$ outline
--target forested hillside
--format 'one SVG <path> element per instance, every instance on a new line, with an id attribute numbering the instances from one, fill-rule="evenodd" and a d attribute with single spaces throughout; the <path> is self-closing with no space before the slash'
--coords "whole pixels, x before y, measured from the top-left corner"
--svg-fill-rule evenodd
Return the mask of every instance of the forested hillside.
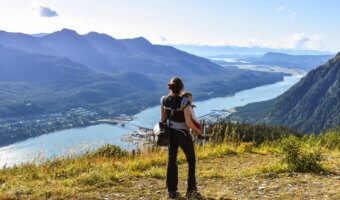
<path id="1" fill-rule="evenodd" d="M 285 93 L 274 99 L 268 101 L 250 104 L 243 107 L 237 108 L 237 112 L 231 115 L 230 119 L 255 123 L 279 124 L 286 125 L 298 131 L 311 133 L 312 132 L 318 133 L 324 129 L 333 128 L 340 125 L 340 52 L 336 56 L 321 66 L 311 71 L 295 85 Z"/>

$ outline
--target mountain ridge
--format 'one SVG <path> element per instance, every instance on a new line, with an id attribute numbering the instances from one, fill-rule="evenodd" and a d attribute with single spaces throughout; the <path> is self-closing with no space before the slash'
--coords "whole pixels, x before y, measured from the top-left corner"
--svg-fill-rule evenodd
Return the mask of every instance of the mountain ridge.
<path id="1" fill-rule="evenodd" d="M 340 94 L 340 52 L 336 56 L 317 68 L 310 71 L 309 73 L 290 89 L 275 99 L 263 102 L 255 103 L 246 105 L 246 106 L 237 108 L 237 112 L 232 114 L 229 118 L 233 120 L 238 120 L 255 123 L 280 124 L 286 125 L 299 131 L 310 133 L 312 132 L 319 133 L 325 129 L 334 128 L 340 125 L 340 100 L 339 102 Z"/>
<path id="2" fill-rule="evenodd" d="M 241 90 L 282 80 L 284 73 L 268 73 L 245 70 L 230 67 L 226 69 L 203 58 L 178 50 L 171 46 L 153 45 L 144 38 L 123 40 L 131 45 L 129 49 L 118 40 L 108 35 L 92 32 L 85 35 L 79 35 L 75 30 L 64 29 L 39 38 L 23 34 L 28 41 L 22 41 L 15 42 L 16 33 L 1 32 L 5 37 L 0 37 L 0 44 L 5 48 L 11 48 L 13 56 L 8 57 L 6 64 L 4 56 L 0 67 L 0 71 L 3 70 L 3 81 L 0 81 L 0 97 L 7 100 L 0 103 L 0 113 L 2 117 L 9 116 L 18 117 L 23 112 L 16 112 L 28 102 L 45 108 L 43 110 L 49 113 L 63 111 L 80 106 L 115 115 L 122 113 L 131 114 L 158 103 L 159 96 L 166 92 L 166 82 L 173 76 L 181 76 L 186 84 L 186 88 L 195 93 L 196 99 L 205 99 L 217 96 L 229 95 Z M 106 41 L 125 46 L 127 50 L 126 54 L 117 53 L 115 49 L 118 49 Z M 22 43 L 30 44 L 29 40 L 38 44 L 37 49 L 31 50 L 23 47 Z M 142 46 L 147 46 L 148 50 L 141 54 L 133 52 L 143 50 Z M 54 50 L 51 52 L 43 52 L 50 47 Z M 7 36 L 11 39 L 11 43 L 5 41 Z M 71 73 L 76 68 L 81 71 Z M 237 79 L 241 77 L 249 77 L 245 79 Z M 231 82 L 238 83 L 233 86 Z M 2 44 L 10 44 L 9 47 Z M 132 104 L 130 107 L 125 104 Z M 33 112 L 28 114 L 38 114 Z M 22 88 L 26 88 L 23 92 Z"/>
<path id="3" fill-rule="evenodd" d="M 174 47 L 163 45 L 155 45 L 151 43 L 143 37 L 127 39 L 116 39 L 109 35 L 105 34 L 101 34 L 93 31 L 83 35 L 78 34 L 76 31 L 64 28 L 64 29 L 39 37 L 35 37 L 26 34 L 18 33 L 3 32 L 2 37 L 10 37 L 12 42 L 10 44 L 0 37 L 0 45 L 12 47 L 23 51 L 38 53 L 60 57 L 67 57 L 77 62 L 96 70 L 107 72 L 125 72 L 132 71 L 149 74 L 150 72 L 155 74 L 174 74 L 179 70 L 188 75 L 193 73 L 197 75 L 209 73 L 209 68 L 216 69 L 225 70 L 221 67 L 203 58 L 197 59 L 198 57 L 176 49 L 170 49 Z M 32 50 L 22 45 L 22 43 L 28 43 L 26 46 L 30 46 L 27 41 L 17 42 L 15 37 L 19 35 L 34 43 L 38 47 Z M 201 68 L 196 70 L 196 65 L 204 64 L 204 70 Z M 191 65 L 183 70 L 180 66 Z"/>

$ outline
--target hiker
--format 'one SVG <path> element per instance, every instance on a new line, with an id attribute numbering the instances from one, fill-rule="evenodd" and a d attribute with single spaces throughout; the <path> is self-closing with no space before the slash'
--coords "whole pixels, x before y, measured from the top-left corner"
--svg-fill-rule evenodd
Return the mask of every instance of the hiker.
<path id="1" fill-rule="evenodd" d="M 189 132 L 190 127 L 196 135 L 200 135 L 202 131 L 195 126 L 191 118 L 190 109 L 188 105 L 190 104 L 188 98 L 180 96 L 181 92 L 182 92 L 184 87 L 183 83 L 181 79 L 177 77 L 173 77 L 168 84 L 169 94 L 161 98 L 161 122 L 167 122 L 170 126 L 170 141 L 168 147 L 168 159 L 166 180 L 166 184 L 168 192 L 169 198 L 173 199 L 177 199 L 179 197 L 179 193 L 177 192 L 178 178 L 178 168 L 176 163 L 177 159 L 178 147 L 181 147 L 185 154 L 188 165 L 187 191 L 186 196 L 189 198 L 195 198 L 200 196 L 197 190 L 195 174 L 195 165 L 196 163 L 193 140 Z M 171 108 L 170 110 L 165 108 Z"/>

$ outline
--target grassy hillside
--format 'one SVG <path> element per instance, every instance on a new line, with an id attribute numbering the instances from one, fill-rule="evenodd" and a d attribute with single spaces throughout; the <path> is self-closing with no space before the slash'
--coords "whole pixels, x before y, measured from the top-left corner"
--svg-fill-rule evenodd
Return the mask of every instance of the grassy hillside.
<path id="1" fill-rule="evenodd" d="M 195 145 L 197 160 L 197 178 L 199 189 L 205 199 L 271 199 L 275 198 L 284 199 L 340 199 L 340 170 L 339 166 L 340 160 L 340 130 L 326 132 L 317 137 L 311 136 L 299 138 L 292 134 L 270 142 L 264 142 L 257 145 L 253 143 L 235 142 L 227 139 L 222 142 L 213 142 L 203 145 Z M 122 150 L 112 145 L 108 145 L 79 157 L 72 157 L 56 159 L 44 162 L 38 165 L 34 164 L 26 164 L 10 168 L 3 168 L 0 172 L 0 199 L 166 199 L 165 192 L 165 179 L 167 156 L 166 149 L 151 149 L 133 154 Z M 184 155 L 181 151 L 178 158 L 179 168 L 179 184 L 180 192 L 183 196 L 185 192 L 186 167 Z"/>

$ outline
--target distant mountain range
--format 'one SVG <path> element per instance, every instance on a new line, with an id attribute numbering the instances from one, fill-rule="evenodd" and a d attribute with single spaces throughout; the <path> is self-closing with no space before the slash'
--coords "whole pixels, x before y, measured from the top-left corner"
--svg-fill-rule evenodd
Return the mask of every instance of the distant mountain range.
<path id="1" fill-rule="evenodd" d="M 87 66 L 95 70 L 99 70 L 109 72 L 124 72 L 131 71 L 158 74 L 178 73 L 190 75 L 193 74 L 209 74 L 217 72 L 222 69 L 217 65 L 205 59 L 180 51 L 170 46 L 154 45 L 142 37 L 131 39 L 126 39 L 118 40 L 108 35 L 91 32 L 85 35 L 80 35 L 73 30 L 66 29 L 38 37 L 33 37 L 29 35 L 18 33 L 0 32 L 0 45 L 30 52 L 61 57 L 67 57 L 72 60 Z"/>
<path id="2" fill-rule="evenodd" d="M 235 58 L 240 57 L 246 57 L 251 55 L 254 56 L 262 56 L 268 52 L 272 52 L 283 53 L 294 55 L 330 55 L 335 54 L 327 51 L 311 50 L 304 50 L 288 49 L 284 49 L 280 48 L 280 49 L 260 47 L 243 47 L 228 45 L 211 46 L 207 45 L 201 45 L 181 44 L 176 45 L 171 45 L 181 50 L 197 55 L 206 57 L 221 56 L 227 56 Z"/>
<path id="3" fill-rule="evenodd" d="M 0 31 L 0 99 L 0 117 L 14 117 L 64 111 L 79 106 L 115 115 L 123 113 L 130 114 L 135 113 L 149 106 L 157 104 L 161 95 L 166 93 L 166 83 L 170 77 L 176 75 L 183 78 L 187 89 L 194 93 L 197 100 L 233 94 L 238 91 L 282 80 L 283 73 L 275 73 L 259 72 L 248 70 L 242 70 L 235 67 L 224 68 L 205 59 L 179 50 L 170 46 L 154 45 L 142 37 L 131 39 L 122 39 L 118 40 L 108 35 L 92 32 L 85 35 L 80 35 L 73 30 L 65 29 L 52 33 L 33 36 L 21 33 L 13 33 Z M 25 106 L 27 104 L 31 105 L 28 111 Z"/>
<path id="4" fill-rule="evenodd" d="M 317 67 L 324 63 L 328 60 L 334 56 L 332 55 L 290 55 L 282 53 L 269 52 L 264 55 L 260 57 L 256 57 L 241 59 L 245 61 L 249 62 L 253 64 L 266 65 L 280 66 L 283 67 L 301 69 L 305 70 L 309 70 Z"/>
<path id="5" fill-rule="evenodd" d="M 321 66 L 311 71 L 295 85 L 285 93 L 272 100 L 256 103 L 246 105 L 246 106 L 237 108 L 237 112 L 231 115 L 229 119 L 256 123 L 279 124 L 283 124 L 302 132 L 312 133 L 319 133 L 325 129 L 334 128 L 340 125 L 340 52 L 336 56 Z"/>

